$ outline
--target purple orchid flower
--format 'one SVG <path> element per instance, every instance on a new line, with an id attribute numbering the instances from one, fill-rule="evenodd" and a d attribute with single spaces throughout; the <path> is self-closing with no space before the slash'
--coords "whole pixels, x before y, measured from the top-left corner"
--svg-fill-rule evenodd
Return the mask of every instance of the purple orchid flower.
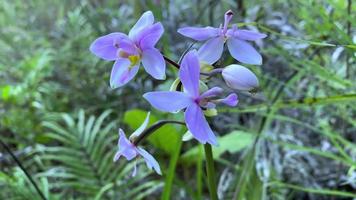
<path id="1" fill-rule="evenodd" d="M 130 140 L 132 140 L 140 135 L 146 128 L 149 122 L 149 119 L 150 113 L 148 113 L 146 118 L 142 125 L 131 135 L 129 139 L 127 139 L 125 134 L 123 130 L 119 129 L 118 151 L 117 152 L 114 157 L 113 161 L 115 162 L 122 156 L 124 156 L 128 161 L 131 160 L 139 155 L 143 157 L 145 161 L 147 166 L 149 169 L 153 169 L 160 175 L 162 174 L 158 163 L 151 154 L 150 154 L 142 148 L 140 147 L 135 146 Z M 135 164 L 132 176 L 136 176 L 137 169 L 136 164 Z"/>
<path id="2" fill-rule="evenodd" d="M 237 95 L 233 93 L 222 99 L 216 99 L 216 97 L 224 91 L 218 87 L 214 87 L 200 94 L 199 88 L 200 66 L 196 51 L 192 50 L 186 54 L 182 60 L 179 72 L 179 76 L 184 88 L 184 92 L 174 91 L 170 91 L 148 92 L 142 96 L 154 107 L 159 110 L 169 112 L 175 112 L 185 108 L 185 121 L 188 129 L 197 140 L 203 144 L 208 143 L 213 145 L 217 145 L 217 140 L 204 115 L 204 110 L 214 108 L 216 103 L 223 103 L 229 106 L 236 106 L 238 102 Z"/>
<path id="3" fill-rule="evenodd" d="M 154 47 L 162 35 L 164 31 L 162 24 L 159 22 L 154 24 L 154 17 L 151 11 L 148 11 L 143 14 L 130 31 L 128 35 L 120 32 L 112 33 L 98 38 L 91 44 L 90 49 L 91 52 L 100 58 L 110 61 L 115 61 L 111 72 L 110 81 L 110 86 L 113 88 L 121 87 L 132 79 L 137 74 L 141 62 L 146 72 L 156 79 L 162 80 L 165 79 L 165 71 L 166 65 L 163 57 L 159 50 Z"/>
<path id="4" fill-rule="evenodd" d="M 228 25 L 231 20 L 233 16 L 233 12 L 230 10 L 225 13 L 225 18 L 224 25 L 219 28 L 210 27 L 210 26 L 202 28 L 203 27 L 186 27 L 178 29 L 178 32 L 183 35 L 198 41 L 203 41 L 207 40 L 201 47 L 198 51 L 199 59 L 209 64 L 212 64 L 219 60 L 223 52 L 225 42 L 227 43 L 228 49 L 231 55 L 237 60 L 243 63 L 257 65 L 262 65 L 262 56 L 256 51 L 254 47 L 250 45 L 247 41 L 253 41 L 267 37 L 266 34 L 251 31 L 247 30 L 238 29 L 236 25 L 233 25 L 232 29 L 228 29 Z"/>

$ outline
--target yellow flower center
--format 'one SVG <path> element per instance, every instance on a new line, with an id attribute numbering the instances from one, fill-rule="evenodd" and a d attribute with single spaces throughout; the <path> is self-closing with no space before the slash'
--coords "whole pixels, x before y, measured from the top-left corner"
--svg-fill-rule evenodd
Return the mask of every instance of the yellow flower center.
<path id="1" fill-rule="evenodd" d="M 132 56 L 128 56 L 128 60 L 129 59 L 131 63 L 130 68 L 132 68 L 132 67 L 137 65 L 138 64 L 140 60 L 140 56 L 138 55 L 130 55 Z"/>

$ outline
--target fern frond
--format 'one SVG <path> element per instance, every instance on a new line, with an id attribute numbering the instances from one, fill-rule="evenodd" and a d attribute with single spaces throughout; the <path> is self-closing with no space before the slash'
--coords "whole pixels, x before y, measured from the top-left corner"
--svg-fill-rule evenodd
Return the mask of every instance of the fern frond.
<path id="1" fill-rule="evenodd" d="M 122 197 L 134 198 L 139 193 L 150 194 L 160 188 L 161 184 L 156 181 L 152 181 L 142 184 L 138 183 L 146 179 L 150 172 L 144 172 L 134 178 L 130 177 L 134 164 L 125 162 L 113 163 L 112 159 L 116 150 L 116 142 L 118 137 L 114 128 L 116 125 L 114 121 L 111 122 L 106 120 L 112 111 L 105 111 L 97 118 L 93 116 L 86 117 L 84 111 L 80 110 L 76 119 L 67 114 L 61 114 L 62 121 L 46 121 L 41 124 L 50 131 L 45 135 L 55 141 L 57 145 L 46 146 L 41 153 L 41 158 L 52 163 L 56 163 L 56 166 L 49 166 L 47 170 L 37 176 L 43 176 L 55 180 L 52 184 L 53 189 L 74 192 L 79 192 L 94 198 L 106 199 L 119 196 Z M 130 194 L 131 188 L 135 188 L 136 193 Z"/>

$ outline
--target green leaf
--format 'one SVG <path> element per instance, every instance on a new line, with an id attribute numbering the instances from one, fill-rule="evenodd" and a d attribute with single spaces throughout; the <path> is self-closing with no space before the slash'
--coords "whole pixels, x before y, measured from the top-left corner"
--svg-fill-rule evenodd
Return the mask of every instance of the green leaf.
<path id="1" fill-rule="evenodd" d="M 219 157 L 220 156 L 225 152 L 234 153 L 238 152 L 253 143 L 253 134 L 241 131 L 234 131 L 222 137 L 219 137 L 218 140 L 219 146 L 213 146 L 213 153 L 214 159 Z M 183 154 L 181 158 L 183 162 L 188 163 L 193 163 L 198 155 L 199 151 L 198 147 L 194 147 Z"/>
<path id="2" fill-rule="evenodd" d="M 165 125 L 163 126 L 157 130 L 147 138 L 149 142 L 150 142 L 158 148 L 170 154 L 174 153 L 176 148 L 174 147 L 176 146 L 178 142 L 180 137 L 179 134 L 180 134 L 178 130 L 172 125 Z M 125 112 L 124 117 L 124 123 L 128 124 L 132 130 L 132 132 L 138 128 L 143 122 L 146 117 L 147 113 L 147 112 L 142 110 L 136 109 L 135 109 Z M 150 119 L 150 121 L 149 126 L 157 121 L 158 121 L 156 116 L 152 114 L 151 114 Z M 131 132 L 126 131 L 126 134 L 129 134 Z"/>
<path id="3" fill-rule="evenodd" d="M 4 85 L 6 86 L 3 86 L 0 88 L 0 92 L 1 96 L 0 94 L 1 99 L 3 99 L 5 101 L 9 100 L 11 92 L 11 86 L 9 85 Z"/>

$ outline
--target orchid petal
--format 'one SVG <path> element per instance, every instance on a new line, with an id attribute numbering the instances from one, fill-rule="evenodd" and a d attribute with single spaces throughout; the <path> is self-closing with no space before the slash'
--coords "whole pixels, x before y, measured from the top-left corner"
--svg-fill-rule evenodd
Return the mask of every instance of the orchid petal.
<path id="1" fill-rule="evenodd" d="M 199 84 L 200 70 L 200 66 L 198 58 L 195 50 L 192 50 L 187 53 L 182 60 L 181 66 L 179 72 L 179 76 L 184 87 L 184 88 L 187 92 L 189 94 L 193 97 L 198 97 L 199 95 Z"/>
<path id="2" fill-rule="evenodd" d="M 128 82 L 137 74 L 139 67 L 140 66 L 136 66 L 130 67 L 131 64 L 129 60 L 127 59 L 119 59 L 117 60 L 116 60 L 112 69 L 110 79 L 110 87 L 114 89 L 120 87 L 124 85 Z"/>
<path id="3" fill-rule="evenodd" d="M 160 91 L 158 92 L 149 92 L 144 94 L 143 97 L 155 108 L 161 111 L 171 112 L 175 112 L 184 108 L 188 106 L 193 103 L 193 101 L 191 97 L 190 97 L 186 94 L 182 92 L 172 91 L 169 92 L 165 91 Z"/>
<path id="4" fill-rule="evenodd" d="M 154 169 L 157 173 L 157 174 L 162 175 L 162 173 L 159 165 L 155 158 L 145 150 L 139 147 L 137 149 L 138 152 L 144 159 L 148 168 L 150 169 Z"/>
<path id="5" fill-rule="evenodd" d="M 209 64 L 212 64 L 219 60 L 223 52 L 224 42 L 224 38 L 222 37 L 216 37 L 211 39 L 210 39 L 203 44 L 198 51 L 199 60 L 204 61 Z"/>
<path id="6" fill-rule="evenodd" d="M 204 98 L 214 97 L 220 95 L 223 91 L 223 89 L 219 87 L 214 87 L 210 89 L 201 94 L 200 97 L 201 99 Z"/>
<path id="7" fill-rule="evenodd" d="M 113 157 L 113 162 L 116 162 L 118 160 L 120 160 L 118 159 L 122 156 L 121 152 L 117 151 L 119 152 L 116 152 L 114 158 Z"/>
<path id="8" fill-rule="evenodd" d="M 193 39 L 198 41 L 202 41 L 206 40 L 210 38 L 217 37 L 219 34 L 220 29 L 212 27 L 207 26 L 209 27 L 186 27 L 178 29 L 178 31 L 177 32 L 185 36 Z"/>
<path id="9" fill-rule="evenodd" d="M 133 177 L 136 176 L 137 172 L 137 163 L 135 159 L 134 164 L 134 166 L 133 171 L 131 176 Z"/>
<path id="10" fill-rule="evenodd" d="M 143 13 L 139 20 L 136 23 L 129 32 L 129 36 L 131 39 L 135 39 L 138 34 L 145 28 L 153 24 L 154 20 L 154 17 L 151 11 L 145 11 L 147 12 Z"/>
<path id="11" fill-rule="evenodd" d="M 134 42 L 129 39 L 125 39 L 121 40 L 119 48 L 121 48 L 118 50 L 125 52 L 125 54 L 132 55 L 137 55 L 138 53 L 137 49 L 134 43 Z"/>
<path id="12" fill-rule="evenodd" d="M 248 30 L 236 30 L 233 35 L 235 35 L 233 36 L 239 39 L 253 41 L 267 37 L 267 35 L 263 33 L 256 32 Z"/>
<path id="13" fill-rule="evenodd" d="M 113 33 L 97 38 L 95 41 L 91 43 L 89 50 L 95 55 L 102 59 L 110 61 L 118 59 L 117 58 L 117 49 L 120 44 L 120 40 L 127 38 L 127 36 L 126 35 L 122 33 L 116 32 L 117 33 Z"/>
<path id="14" fill-rule="evenodd" d="M 248 91 L 250 91 L 256 88 L 258 88 L 259 84 L 258 80 L 255 74 L 247 68 L 243 66 L 235 64 L 233 64 L 224 68 L 222 72 L 222 75 L 225 81 L 228 86 L 234 89 Z"/>
<path id="15" fill-rule="evenodd" d="M 153 77 L 156 79 L 162 80 L 166 78 L 165 72 L 166 66 L 164 59 L 162 55 L 158 50 L 154 48 L 149 48 L 151 49 L 145 49 L 142 53 L 142 63 L 145 70 L 148 73 Z"/>
<path id="16" fill-rule="evenodd" d="M 208 143 L 212 144 L 213 145 L 217 145 L 217 141 L 216 137 L 210 127 L 204 116 L 203 112 L 200 107 L 196 104 L 190 104 L 192 105 L 188 106 L 185 112 L 185 120 L 188 129 L 199 142 L 203 144 Z"/>
<path id="17" fill-rule="evenodd" d="M 139 46 L 142 50 L 149 48 L 153 48 L 156 44 L 162 35 L 164 31 L 164 29 L 161 23 L 159 22 L 160 23 L 156 23 L 142 30 L 136 39 Z"/>
<path id="18" fill-rule="evenodd" d="M 228 48 L 232 56 L 233 57 L 237 60 L 243 63 L 257 65 L 261 65 L 262 63 L 262 58 L 260 54 L 255 50 L 253 46 L 252 46 L 248 43 L 242 40 L 233 38 L 230 38 L 227 43 Z"/>
<path id="19" fill-rule="evenodd" d="M 223 103 L 231 107 L 233 107 L 237 105 L 238 103 L 238 98 L 236 94 L 234 93 L 231 94 L 227 96 L 227 97 L 223 99 L 217 100 L 218 102 Z"/>
<path id="20" fill-rule="evenodd" d="M 128 160 L 130 160 L 137 156 L 136 148 L 126 137 L 126 136 L 122 129 L 119 129 L 119 138 L 118 145 L 119 149 L 117 154 L 116 156 L 115 154 L 114 160 L 115 161 L 121 156 L 118 155 L 119 153 L 120 154 L 126 158 Z M 116 160 L 115 159 L 116 158 L 117 158 Z"/>
<path id="21" fill-rule="evenodd" d="M 138 137 L 146 128 L 149 122 L 150 112 L 148 112 L 146 117 L 144 121 L 138 129 L 137 129 L 131 134 L 130 139 Z"/>

